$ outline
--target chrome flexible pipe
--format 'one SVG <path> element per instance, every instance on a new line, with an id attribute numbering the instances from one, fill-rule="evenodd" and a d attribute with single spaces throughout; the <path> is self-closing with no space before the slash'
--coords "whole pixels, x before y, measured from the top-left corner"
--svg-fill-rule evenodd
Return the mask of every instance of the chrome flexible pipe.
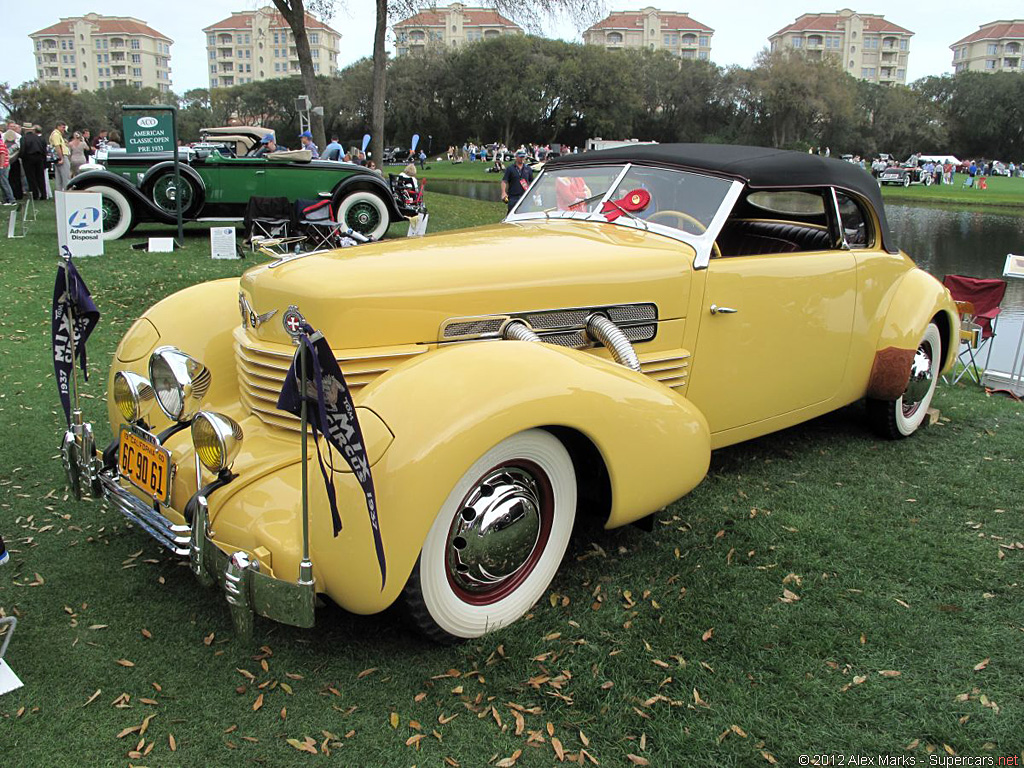
<path id="1" fill-rule="evenodd" d="M 511 340 L 535 342 L 540 342 L 543 340 L 529 326 L 525 321 L 516 319 L 507 323 L 502 331 L 502 335 L 505 340 Z"/>
<path id="2" fill-rule="evenodd" d="M 637 372 L 641 371 L 640 363 L 632 344 L 621 329 L 606 316 L 596 313 L 588 317 L 586 324 L 586 333 L 593 340 L 602 343 L 610 352 L 614 360 L 618 363 Z"/>

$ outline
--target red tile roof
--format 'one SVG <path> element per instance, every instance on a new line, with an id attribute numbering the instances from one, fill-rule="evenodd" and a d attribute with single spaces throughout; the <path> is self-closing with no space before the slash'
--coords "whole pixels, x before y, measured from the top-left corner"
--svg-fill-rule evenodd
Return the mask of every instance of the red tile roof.
<path id="1" fill-rule="evenodd" d="M 260 11 L 249 11 L 235 12 L 229 17 L 204 28 L 204 32 L 216 30 L 247 30 L 251 28 L 253 18 L 256 13 L 265 13 L 271 17 L 270 24 L 270 29 L 291 29 L 282 15 L 268 6 Z M 326 24 L 307 13 L 305 17 L 307 30 L 327 30 L 339 36 L 341 35 Z"/>
<path id="2" fill-rule="evenodd" d="M 617 30 L 628 30 L 643 29 L 645 16 L 642 12 L 626 11 L 624 12 L 613 12 L 607 17 L 591 26 L 586 32 L 602 29 Z M 658 16 L 661 30 L 668 31 L 702 31 L 713 32 L 713 29 L 697 21 L 685 13 L 659 12 Z"/>
<path id="3" fill-rule="evenodd" d="M 829 14 L 805 14 L 797 19 L 794 23 L 783 28 L 770 37 L 774 37 L 789 32 L 813 31 L 818 32 L 833 32 L 842 29 L 845 17 L 835 13 Z M 890 22 L 879 16 L 868 14 L 858 14 L 864 21 L 864 31 L 875 33 L 891 33 L 913 35 L 911 31 Z"/>
<path id="4" fill-rule="evenodd" d="M 998 21 L 983 25 L 976 31 L 953 44 L 951 48 L 961 45 L 975 42 L 980 40 L 1013 38 L 1018 39 L 1024 39 L 1024 20 L 1015 20 L 1013 21 Z"/>
<path id="5" fill-rule="evenodd" d="M 149 36 L 163 40 L 172 41 L 169 37 L 153 29 L 142 21 L 129 17 L 98 17 L 94 19 L 83 17 L 75 17 L 62 20 L 56 24 L 33 33 L 29 37 L 40 35 L 67 35 L 72 34 L 72 23 L 82 20 L 91 24 L 96 28 L 95 35 L 118 34 Z"/>
<path id="6" fill-rule="evenodd" d="M 479 8 L 464 8 L 462 12 L 464 17 L 463 27 L 503 27 L 521 29 L 518 25 L 491 9 Z M 445 27 L 445 9 L 422 10 L 406 19 L 395 24 L 395 28 L 408 26 L 427 27 Z"/>

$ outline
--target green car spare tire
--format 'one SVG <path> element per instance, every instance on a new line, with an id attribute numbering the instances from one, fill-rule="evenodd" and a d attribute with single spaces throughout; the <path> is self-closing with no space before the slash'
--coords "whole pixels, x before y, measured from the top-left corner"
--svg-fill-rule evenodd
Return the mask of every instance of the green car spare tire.
<path id="1" fill-rule="evenodd" d="M 360 190 L 347 195 L 340 200 L 335 218 L 355 231 L 378 240 L 385 234 L 390 223 L 390 215 L 385 201 L 377 194 L 364 190 Z"/>

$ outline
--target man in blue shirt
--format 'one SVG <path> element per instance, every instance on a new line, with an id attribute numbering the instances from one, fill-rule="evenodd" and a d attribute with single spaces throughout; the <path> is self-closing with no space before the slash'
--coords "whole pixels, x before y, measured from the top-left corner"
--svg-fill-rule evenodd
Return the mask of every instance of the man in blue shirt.
<path id="1" fill-rule="evenodd" d="M 526 152 L 522 148 L 515 152 L 515 163 L 507 167 L 501 183 L 502 200 L 507 203 L 509 212 L 516 205 L 532 181 L 532 168 L 525 164 Z"/>
<path id="2" fill-rule="evenodd" d="M 312 159 L 319 159 L 319 151 L 312 139 L 312 135 L 310 131 L 305 131 L 299 134 L 300 142 L 301 140 L 302 149 L 310 150 L 312 154 Z"/>
<path id="3" fill-rule="evenodd" d="M 321 158 L 327 160 L 340 161 L 343 154 L 343 148 L 340 144 L 337 135 L 332 135 L 330 143 L 326 146 Z"/>

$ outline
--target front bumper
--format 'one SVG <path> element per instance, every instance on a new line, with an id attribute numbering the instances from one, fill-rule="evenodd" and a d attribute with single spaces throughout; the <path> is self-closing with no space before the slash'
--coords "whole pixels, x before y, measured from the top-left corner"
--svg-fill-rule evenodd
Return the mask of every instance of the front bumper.
<path id="1" fill-rule="evenodd" d="M 189 505 L 194 511 L 191 524 L 176 524 L 160 513 L 157 503 L 145 501 L 121 485 L 116 461 L 106 466 L 92 444 L 90 426 L 85 424 L 86 429 L 69 430 L 62 444 L 62 457 L 73 490 L 80 499 L 86 489 L 95 497 L 105 499 L 127 519 L 176 556 L 188 558 L 192 572 L 206 587 L 216 584 L 223 589 L 237 633 L 243 637 L 251 637 L 254 614 L 282 623 L 305 628 L 315 624 L 315 585 L 309 567 L 293 582 L 277 578 L 261 571 L 259 563 L 242 550 L 230 554 L 215 542 L 209 526 L 208 499 L 199 492 Z"/>

